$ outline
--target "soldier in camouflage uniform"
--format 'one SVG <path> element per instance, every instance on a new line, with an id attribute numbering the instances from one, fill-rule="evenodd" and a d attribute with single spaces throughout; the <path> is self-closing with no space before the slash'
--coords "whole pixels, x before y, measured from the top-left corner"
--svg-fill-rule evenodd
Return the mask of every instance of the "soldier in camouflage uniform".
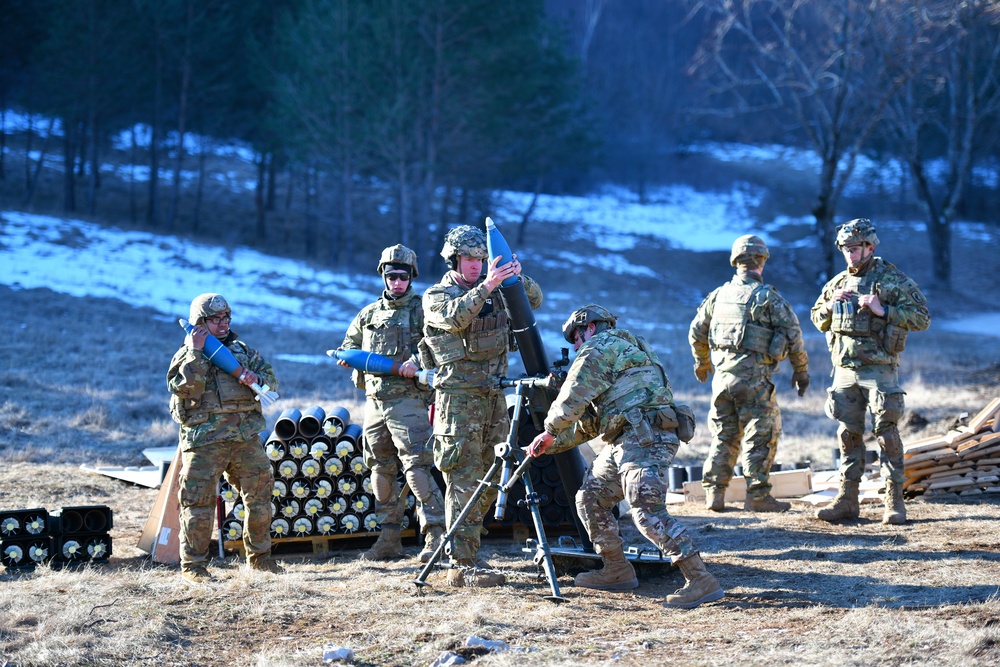
<path id="1" fill-rule="evenodd" d="M 562 452 L 600 436 L 606 443 L 575 497 L 577 508 L 604 568 L 578 575 L 574 582 L 579 586 L 603 590 L 632 590 L 639 585 L 633 568 L 624 555 L 618 525 L 611 510 L 623 499 L 628 501 L 637 529 L 681 569 L 687 584 L 664 600 L 665 607 L 690 608 L 722 598 L 724 592 L 716 579 L 707 570 L 686 528 L 667 513 L 665 473 L 679 446 L 679 431 L 687 441 L 693 435 L 694 419 L 689 409 L 674 403 L 670 384 L 659 358 L 644 339 L 616 326 L 616 319 L 606 308 L 592 304 L 575 311 L 563 326 L 563 335 L 578 351 L 563 384 L 544 421 L 544 429 L 527 448 L 530 456 Z"/>
<path id="2" fill-rule="evenodd" d="M 240 493 L 247 512 L 243 540 L 248 562 L 252 568 L 273 572 L 281 571 L 271 557 L 270 523 L 272 518 L 271 496 L 273 485 L 272 469 L 261 445 L 259 435 L 267 426 L 261 407 L 250 387 L 256 381 L 276 389 L 277 382 L 270 364 L 255 350 L 242 341 L 230 330 L 231 312 L 228 302 L 220 294 L 201 294 L 191 302 L 189 320 L 194 327 L 172 359 L 167 376 L 171 415 L 180 424 L 179 437 L 182 456 L 179 496 L 181 509 L 180 543 L 181 573 L 184 578 L 196 583 L 211 579 L 207 564 L 216 503 L 216 485 L 222 473 Z M 202 352 L 208 334 L 215 336 L 231 351 L 244 370 L 238 380 L 210 362 Z"/>
<path id="3" fill-rule="evenodd" d="M 898 382 L 899 357 L 909 331 L 924 331 L 930 326 L 930 318 L 925 297 L 915 283 L 895 266 L 874 254 L 878 239 L 875 226 L 868 219 L 854 219 L 837 230 L 836 243 L 845 259 L 848 268 L 827 282 L 811 311 L 811 319 L 819 330 L 825 332 L 833 363 L 833 380 L 826 406 L 827 415 L 839 422 L 838 438 L 841 455 L 839 492 L 831 506 L 817 511 L 817 517 L 828 522 L 859 517 L 859 483 L 865 467 L 864 431 L 867 411 L 872 414 L 873 430 L 881 449 L 881 476 L 886 480 L 883 524 L 903 524 L 907 518 L 901 489 L 904 479 L 903 446 L 896 426 L 904 411 L 904 393 Z"/>
<path id="4" fill-rule="evenodd" d="M 364 425 L 364 457 L 371 474 L 376 513 L 381 532 L 377 541 L 364 556 L 373 560 L 386 560 L 403 555 L 399 532 L 407 501 L 401 496 L 397 478 L 400 468 L 417 500 L 416 513 L 424 533 L 424 547 L 419 556 L 421 562 L 427 562 L 443 536 L 445 519 L 442 494 L 432 474 L 431 426 L 428 417 L 428 408 L 432 399 L 431 389 L 413 379 L 418 371 L 418 344 L 423 335 L 423 314 L 421 297 L 412 290 L 412 279 L 418 277 L 417 256 L 411 249 L 399 244 L 383 249 L 377 269 L 386 287 L 378 300 L 362 309 L 348 328 L 341 349 L 361 349 L 383 355 L 401 363 L 400 376 L 355 372 L 355 381 L 359 388 L 365 389 L 367 400 Z M 345 361 L 339 361 L 340 366 L 349 367 Z"/>
<path id="5" fill-rule="evenodd" d="M 701 304 L 689 330 L 689 340 L 695 361 L 694 374 L 702 384 L 716 371 L 712 383 L 712 405 L 708 419 L 712 440 L 704 467 L 702 484 L 706 491 L 706 508 L 719 512 L 723 511 L 726 491 L 742 448 L 747 486 L 745 510 L 759 512 L 778 512 L 790 509 L 790 503 L 779 501 L 772 496 L 769 477 L 781 432 L 781 419 L 772 376 L 781 360 L 788 358 L 793 366 L 792 384 L 802 397 L 809 385 L 808 360 L 798 319 L 790 305 L 773 287 L 762 282 L 762 274 L 769 252 L 763 240 L 754 235 L 744 235 L 735 240 L 731 253 L 731 265 L 736 267 L 736 274 L 730 281 L 710 293 Z"/>
<path id="6" fill-rule="evenodd" d="M 436 370 L 435 386 L 434 461 L 446 480 L 445 501 L 449 527 L 471 498 L 495 458 L 494 446 L 506 440 L 510 426 L 505 397 L 498 380 L 507 373 L 511 333 L 506 309 L 498 289 L 501 282 L 511 276 L 521 276 L 532 309 L 537 309 L 542 301 L 542 293 L 536 282 L 521 273 L 521 266 L 514 255 L 504 266 L 498 266 L 501 256 L 489 264 L 485 233 L 471 226 L 463 225 L 448 231 L 441 254 L 452 268 L 423 297 L 425 328 L 423 342 Z M 497 491 L 493 489 L 484 494 L 455 534 L 450 546 L 450 554 L 454 568 L 448 571 L 448 583 L 453 586 L 497 586 L 505 583 L 504 575 L 491 571 L 489 564 L 478 556 L 484 514 L 496 497 Z"/>

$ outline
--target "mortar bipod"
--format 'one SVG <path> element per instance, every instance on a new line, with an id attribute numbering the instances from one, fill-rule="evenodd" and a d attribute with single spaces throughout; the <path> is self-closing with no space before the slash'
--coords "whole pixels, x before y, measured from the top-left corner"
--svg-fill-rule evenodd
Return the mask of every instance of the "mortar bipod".
<path id="1" fill-rule="evenodd" d="M 524 406 L 524 388 L 530 386 L 542 386 L 549 381 L 548 377 L 531 377 L 518 379 L 501 379 L 501 387 L 516 387 L 516 400 L 507 441 L 495 446 L 496 458 L 484 478 L 480 480 L 472 496 L 458 515 L 413 583 L 420 587 L 430 586 L 426 579 L 443 554 L 446 547 L 488 488 L 495 488 L 499 491 L 496 503 L 496 517 L 501 520 L 505 514 L 507 499 L 510 489 L 521 478 L 525 486 L 525 498 L 523 502 L 530 510 L 539 546 L 535 559 L 536 564 L 542 565 L 549 583 L 551 594 L 544 598 L 556 603 L 566 602 L 566 598 L 561 596 L 548 542 L 545 535 L 539 506 L 539 497 L 535 492 L 529 474 L 525 474 L 530 467 L 532 459 L 526 456 L 517 445 L 517 437 Z M 502 471 L 501 482 L 497 483 L 492 480 Z"/>

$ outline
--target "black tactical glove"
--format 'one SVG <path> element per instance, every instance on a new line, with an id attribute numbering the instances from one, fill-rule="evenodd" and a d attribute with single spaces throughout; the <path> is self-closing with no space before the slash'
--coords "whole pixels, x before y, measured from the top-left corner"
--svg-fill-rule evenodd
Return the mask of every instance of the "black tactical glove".
<path id="1" fill-rule="evenodd" d="M 709 377 L 715 372 L 710 361 L 707 360 L 703 362 L 695 362 L 694 371 L 695 376 L 699 382 L 703 383 L 707 382 Z"/>
<path id="2" fill-rule="evenodd" d="M 793 372 L 792 379 L 792 387 L 797 389 L 799 396 L 803 396 L 808 388 L 810 383 L 810 377 L 807 370 Z"/>

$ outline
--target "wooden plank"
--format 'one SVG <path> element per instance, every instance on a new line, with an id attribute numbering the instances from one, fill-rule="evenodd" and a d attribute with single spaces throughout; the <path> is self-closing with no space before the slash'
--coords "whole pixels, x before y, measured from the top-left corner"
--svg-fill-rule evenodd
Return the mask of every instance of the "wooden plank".
<path id="1" fill-rule="evenodd" d="M 950 445 L 954 446 L 958 443 L 973 437 L 976 434 L 966 427 L 959 428 L 961 429 L 949 431 L 944 437 L 945 442 Z"/>
<path id="2" fill-rule="evenodd" d="M 975 485 L 975 480 L 971 478 L 960 478 L 955 480 L 949 480 L 933 483 L 928 486 L 928 490 L 950 489 L 949 490 L 964 488 Z"/>
<path id="3" fill-rule="evenodd" d="M 979 413 L 969 421 L 968 428 L 975 434 L 984 427 L 990 419 L 994 418 L 1000 410 L 1000 397 L 996 397 Z"/>
<path id="4" fill-rule="evenodd" d="M 812 490 L 812 471 L 808 469 L 798 469 L 794 470 L 771 472 L 770 481 L 772 485 L 772 495 L 779 498 L 796 498 L 810 494 Z M 727 488 L 725 498 L 726 502 L 741 502 L 746 500 L 746 480 L 742 476 L 733 478 Z M 705 502 L 705 491 L 700 481 L 683 483 L 684 497 L 686 502 Z"/>
<path id="5" fill-rule="evenodd" d="M 906 464 L 910 464 L 925 461 L 936 461 L 940 464 L 947 464 L 956 462 L 960 460 L 956 452 L 952 450 L 940 454 L 937 452 L 929 452 L 917 454 L 910 459 L 905 461 Z"/>
<path id="6" fill-rule="evenodd" d="M 980 449 L 994 443 L 1000 444 L 1000 433 L 990 433 L 978 439 L 965 442 L 957 447 L 957 451 L 961 453 L 971 449 Z"/>
<path id="7" fill-rule="evenodd" d="M 947 447 L 948 445 L 943 436 L 934 436 L 912 442 L 908 444 L 904 444 L 904 456 L 932 450 L 942 447 Z"/>

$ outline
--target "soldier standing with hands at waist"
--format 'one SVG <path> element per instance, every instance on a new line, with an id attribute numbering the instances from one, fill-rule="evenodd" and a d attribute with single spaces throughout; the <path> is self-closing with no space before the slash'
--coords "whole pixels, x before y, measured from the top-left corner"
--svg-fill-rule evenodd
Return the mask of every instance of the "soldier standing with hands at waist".
<path id="1" fill-rule="evenodd" d="M 828 282 L 811 310 L 811 318 L 816 327 L 826 334 L 833 364 L 833 380 L 825 408 L 828 416 L 839 422 L 837 437 L 841 455 L 839 492 L 831 505 L 818 511 L 816 517 L 830 522 L 859 518 L 859 483 L 865 467 L 865 448 L 863 440 L 867 412 L 871 412 L 874 432 L 881 450 L 881 475 L 885 482 L 883 524 L 902 524 L 907 520 L 902 491 L 904 476 L 903 448 L 897 425 L 904 412 L 904 391 L 899 385 L 898 368 L 908 332 L 926 330 L 931 323 L 926 299 L 915 282 L 892 264 L 874 255 L 878 239 L 875 226 L 869 219 L 854 219 L 838 228 L 835 242 L 848 267 Z"/>

